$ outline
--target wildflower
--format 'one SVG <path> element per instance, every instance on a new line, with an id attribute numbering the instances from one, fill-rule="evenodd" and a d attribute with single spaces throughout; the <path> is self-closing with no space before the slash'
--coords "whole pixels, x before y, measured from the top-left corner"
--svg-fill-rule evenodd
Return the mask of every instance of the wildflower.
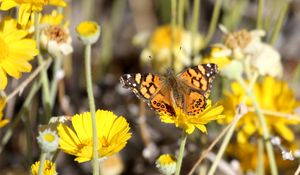
<path id="1" fill-rule="evenodd" d="M 174 123 L 176 127 L 179 127 L 184 129 L 186 133 L 190 134 L 197 128 L 201 131 L 205 133 L 207 133 L 206 127 L 204 125 L 213 120 L 216 120 L 224 117 L 225 116 L 221 114 L 223 110 L 223 106 L 219 105 L 215 106 L 213 106 L 212 107 L 210 99 L 209 101 L 208 99 L 206 109 L 204 110 L 198 114 L 192 116 L 190 115 L 185 114 L 183 110 L 180 108 L 175 108 L 175 116 L 170 116 L 166 114 L 162 113 L 160 114 L 160 118 L 162 122 L 167 123 Z"/>
<path id="2" fill-rule="evenodd" d="M 254 84 L 253 90 L 260 107 L 263 112 L 266 119 L 267 125 L 272 134 L 277 134 L 287 141 L 289 142 L 293 141 L 295 137 L 293 133 L 287 125 L 294 125 L 299 123 L 299 120 L 292 118 L 294 111 L 300 104 L 295 98 L 294 92 L 289 88 L 286 82 L 277 80 L 271 77 L 265 77 L 262 82 Z M 232 92 L 225 92 L 224 96 L 225 96 L 224 100 L 220 103 L 224 106 L 224 113 L 227 117 L 218 121 L 227 124 L 231 122 L 235 115 L 235 107 L 242 102 L 244 98 L 246 99 L 245 103 L 250 111 L 238 122 L 236 129 L 237 131 L 237 137 L 238 143 L 243 143 L 247 142 L 250 137 L 256 134 L 262 135 L 262 127 L 261 127 L 257 117 L 258 117 L 253 107 L 253 103 L 250 98 L 246 94 L 245 90 L 237 82 L 233 82 L 231 85 Z M 291 115 L 291 117 L 287 116 Z"/>
<path id="3" fill-rule="evenodd" d="M 72 129 L 67 126 L 63 124 L 58 126 L 58 131 L 60 138 L 60 149 L 69 154 L 76 156 L 75 160 L 80 163 L 88 161 L 92 159 L 93 142 L 92 135 L 92 126 L 91 115 L 89 111 L 84 113 L 75 115 L 72 119 L 72 124 L 74 129 Z M 102 110 L 96 110 L 96 125 L 98 129 L 98 133 L 97 134 L 98 138 L 99 148 L 98 152 L 99 158 L 103 158 L 107 156 L 110 156 L 118 152 L 124 148 L 127 143 L 128 139 L 131 137 L 131 133 L 129 133 L 129 125 L 124 117 L 118 117 L 111 112 Z"/>
<path id="4" fill-rule="evenodd" d="M 282 74 L 282 68 L 281 59 L 279 53 L 270 45 L 262 41 L 262 38 L 265 34 L 265 32 L 261 30 L 254 30 L 250 31 L 244 29 L 230 33 L 225 33 L 224 44 L 218 44 L 214 45 L 209 55 L 204 57 L 204 62 L 212 62 L 217 64 L 220 68 L 221 72 L 224 65 L 228 64 L 232 60 L 238 60 L 242 62 L 244 66 L 245 71 L 257 71 L 261 75 L 267 75 L 275 77 L 280 77 Z"/>
<path id="5" fill-rule="evenodd" d="M 55 10 L 49 15 L 42 16 L 41 23 L 44 26 L 41 32 L 41 46 L 45 49 L 52 55 L 56 57 L 61 57 L 61 55 L 67 55 L 73 52 L 73 49 L 71 45 L 72 39 L 69 32 L 68 26 L 67 22 L 66 24 L 62 26 L 62 22 L 63 16 L 56 11 Z"/>
<path id="6" fill-rule="evenodd" d="M 162 174 L 166 175 L 170 175 L 175 173 L 177 160 L 176 159 L 173 155 L 168 154 L 164 154 L 162 155 L 158 158 L 156 162 L 156 166 Z"/>
<path id="7" fill-rule="evenodd" d="M 100 35 L 100 27 L 96 22 L 90 21 L 83 21 L 85 22 L 81 22 L 76 28 L 77 33 L 80 39 L 83 43 L 87 45 L 88 44 L 93 44 L 99 39 Z"/>
<path id="8" fill-rule="evenodd" d="M 54 131 L 49 130 L 51 129 L 47 129 L 43 131 L 39 131 L 39 136 L 37 138 L 39 144 L 42 151 L 46 153 L 49 153 L 54 151 L 57 150 L 59 143 L 59 138 L 56 132 Z"/>
<path id="9" fill-rule="evenodd" d="M 31 72 L 31 65 L 27 62 L 34 58 L 38 54 L 38 50 L 36 48 L 36 42 L 32 39 L 25 38 L 28 33 L 26 30 L 21 30 L 17 28 L 17 24 L 15 20 L 11 18 L 4 18 L 0 24 L 0 46 L 1 50 L 0 59 L 0 90 L 2 90 L 6 87 L 7 83 L 7 74 L 17 79 L 21 77 L 22 72 Z"/>
<path id="10" fill-rule="evenodd" d="M 185 67 L 192 65 L 191 57 L 193 48 L 192 47 L 192 40 L 194 40 L 194 49 L 197 53 L 201 49 L 203 41 L 202 37 L 198 33 L 193 39 L 191 32 L 187 31 L 182 28 L 176 27 L 174 31 L 174 39 L 172 39 L 172 29 L 170 25 L 166 25 L 158 28 L 154 31 L 149 40 L 148 47 L 143 50 L 141 54 L 141 59 L 143 64 L 148 64 L 150 60 L 154 68 L 160 72 L 165 71 L 170 66 L 171 62 L 171 58 L 174 57 L 174 71 L 177 72 L 181 71 Z M 153 59 L 151 60 L 149 59 L 149 55 Z"/>
<path id="11" fill-rule="evenodd" d="M 42 11 L 44 6 L 48 5 L 59 6 L 63 7 L 66 6 L 66 2 L 63 1 L 65 0 L 1 0 L 2 4 L 1 2 L 0 10 L 4 10 L 5 11 L 11 9 L 11 8 L 19 6 L 19 12 L 18 19 L 18 23 L 22 25 L 22 26 L 26 25 L 29 20 L 29 19 L 33 12 L 38 12 Z"/>
<path id="12" fill-rule="evenodd" d="M 3 111 L 6 101 L 6 99 L 4 98 L 0 98 L 0 128 L 1 128 L 8 124 L 9 122 L 9 120 L 7 119 L 2 119 L 3 117 Z"/>
<path id="13" fill-rule="evenodd" d="M 57 173 L 55 167 L 55 163 L 54 163 L 49 160 L 45 160 L 43 168 L 43 173 L 41 174 L 46 175 L 57 175 Z M 32 163 L 31 170 L 31 174 L 34 175 L 38 175 L 38 171 L 40 163 L 40 161 L 35 162 L 33 165 Z"/>

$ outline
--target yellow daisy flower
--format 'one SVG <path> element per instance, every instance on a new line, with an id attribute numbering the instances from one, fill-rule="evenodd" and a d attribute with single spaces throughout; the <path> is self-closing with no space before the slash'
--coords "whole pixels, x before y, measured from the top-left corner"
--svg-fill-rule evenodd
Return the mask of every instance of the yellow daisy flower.
<path id="1" fill-rule="evenodd" d="M 22 25 L 22 26 L 26 25 L 29 20 L 30 17 L 33 12 L 38 12 L 42 11 L 44 6 L 48 5 L 59 6 L 63 7 L 66 6 L 66 2 L 63 1 L 65 0 L 1 0 L 2 4 L 1 2 L 0 10 L 4 10 L 5 11 L 11 9 L 11 8 L 19 6 L 19 8 L 18 23 Z"/>
<path id="2" fill-rule="evenodd" d="M 75 160 L 80 163 L 88 161 L 92 159 L 93 146 L 92 131 L 92 123 L 90 111 L 85 113 L 75 115 L 72 119 L 73 130 L 66 125 L 62 124 L 58 126 L 58 133 L 60 137 L 60 149 L 69 154 L 76 156 Z M 98 134 L 97 132 L 99 147 L 98 154 L 100 158 L 113 155 L 123 149 L 127 143 L 128 139 L 132 136 L 128 129 L 130 129 L 129 125 L 124 117 L 118 117 L 110 111 L 100 110 L 96 110 L 96 123 Z"/>
<path id="3" fill-rule="evenodd" d="M 21 77 L 22 72 L 31 72 L 31 65 L 27 62 L 34 58 L 38 54 L 38 50 L 36 48 L 36 44 L 35 40 L 31 39 L 25 38 L 28 33 L 26 30 L 21 30 L 17 28 L 17 24 L 15 20 L 11 18 L 5 18 L 0 24 L 0 46 L 1 50 L 0 57 L 0 90 L 2 90 L 6 87 L 7 83 L 7 74 L 17 79 Z"/>
<path id="4" fill-rule="evenodd" d="M 5 106 L 6 100 L 5 98 L 1 98 L 0 101 L 0 128 L 2 128 L 3 127 L 9 123 L 9 120 L 7 119 L 3 119 L 3 110 Z"/>
<path id="5" fill-rule="evenodd" d="M 268 127 L 272 134 L 277 134 L 289 142 L 293 141 L 295 137 L 291 129 L 289 129 L 287 125 L 292 125 L 299 124 L 299 115 L 297 118 L 293 115 L 296 108 L 300 106 L 300 102 L 296 101 L 294 93 L 288 86 L 286 82 L 277 80 L 271 77 L 265 77 L 261 83 L 256 83 L 253 88 L 256 98 L 265 116 Z M 239 122 L 236 128 L 237 132 L 237 139 L 239 143 L 243 143 L 247 142 L 248 138 L 253 135 L 257 133 L 262 135 L 262 129 L 259 122 L 258 117 L 253 107 L 253 103 L 249 97 L 247 96 L 245 91 L 237 82 L 233 82 L 231 85 L 232 92 L 225 92 L 225 99 L 221 103 L 224 107 L 224 113 L 227 117 L 218 121 L 222 123 L 228 124 L 232 121 L 235 115 L 235 110 L 236 106 L 242 102 L 243 98 L 247 99 L 245 102 L 249 109 L 249 111 Z"/>
<path id="6" fill-rule="evenodd" d="M 230 156 L 232 158 L 239 161 L 240 169 L 243 173 L 250 172 L 255 172 L 257 168 L 259 162 L 258 151 L 258 147 L 257 143 L 247 143 L 249 142 L 243 143 L 231 142 L 228 146 L 226 150 L 226 154 Z M 298 165 L 296 161 L 288 161 L 283 159 L 282 154 L 280 151 L 275 151 L 275 157 L 277 164 L 278 168 L 283 172 L 288 172 L 286 171 L 293 170 L 291 173 L 284 173 L 287 174 L 293 174 Z M 264 174 L 271 174 L 269 171 L 270 163 L 269 165 L 269 160 L 266 152 L 264 152 L 262 156 L 263 156 L 263 165 L 265 172 Z M 293 150 L 296 150 L 292 147 L 298 147 L 296 143 L 294 142 L 287 146 L 294 152 Z"/>
<path id="7" fill-rule="evenodd" d="M 210 100 L 208 100 L 206 109 L 201 112 L 198 114 L 193 116 L 185 114 L 181 108 L 175 108 L 175 116 L 170 116 L 166 114 L 162 113 L 160 114 L 160 118 L 162 122 L 167 123 L 174 123 L 176 127 L 179 127 L 185 130 L 186 133 L 190 134 L 197 128 L 201 131 L 205 133 L 207 133 L 207 131 L 205 125 L 206 124 L 211 121 L 219 119 L 224 117 L 225 116 L 221 114 L 223 111 L 223 106 L 220 105 L 212 106 Z"/>
<path id="8" fill-rule="evenodd" d="M 41 174 L 46 175 L 57 175 L 57 173 L 55 167 L 55 163 L 54 163 L 49 160 L 45 160 L 43 169 L 43 173 Z M 40 165 L 40 161 L 35 162 L 33 165 L 32 163 L 31 170 L 31 175 L 38 175 L 39 165 Z"/>

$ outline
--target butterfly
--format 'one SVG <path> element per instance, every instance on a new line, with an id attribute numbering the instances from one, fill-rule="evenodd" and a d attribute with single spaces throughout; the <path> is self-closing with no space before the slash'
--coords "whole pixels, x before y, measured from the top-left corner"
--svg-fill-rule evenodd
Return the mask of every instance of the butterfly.
<path id="1" fill-rule="evenodd" d="M 175 108 L 178 107 L 183 109 L 184 113 L 188 115 L 194 115 L 198 114 L 205 109 L 206 105 L 206 101 L 210 92 L 211 86 L 212 88 L 212 83 L 218 71 L 217 65 L 212 63 L 208 64 L 201 64 L 197 66 L 191 67 L 187 69 L 176 75 L 169 69 L 164 76 L 149 73 L 143 74 L 139 73 L 133 74 L 125 74 L 121 76 L 120 81 L 124 88 L 128 88 L 136 94 L 136 96 L 145 101 L 149 105 L 151 109 L 158 112 L 162 112 L 170 116 L 175 116 Z"/>

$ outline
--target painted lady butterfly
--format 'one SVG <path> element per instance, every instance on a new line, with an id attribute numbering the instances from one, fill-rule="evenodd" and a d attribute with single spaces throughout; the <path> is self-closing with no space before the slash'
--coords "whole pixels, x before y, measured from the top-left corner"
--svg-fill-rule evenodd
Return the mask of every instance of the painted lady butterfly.
<path id="1" fill-rule="evenodd" d="M 209 94 L 214 78 L 218 71 L 216 64 L 202 64 L 197 66 L 189 68 L 176 75 L 171 71 L 167 71 L 166 76 L 155 75 L 150 73 L 146 74 L 136 73 L 138 74 L 124 74 L 120 79 L 121 84 L 126 88 L 130 88 L 137 96 L 147 102 L 150 107 L 154 110 L 158 112 L 163 112 L 171 116 L 175 115 L 174 107 L 180 107 L 186 114 L 191 115 L 195 115 L 204 110 L 206 106 L 206 100 Z"/>

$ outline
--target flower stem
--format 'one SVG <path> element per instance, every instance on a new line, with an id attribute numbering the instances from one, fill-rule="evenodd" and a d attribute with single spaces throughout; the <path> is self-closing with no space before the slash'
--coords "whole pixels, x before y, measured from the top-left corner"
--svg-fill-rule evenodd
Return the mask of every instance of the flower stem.
<path id="1" fill-rule="evenodd" d="M 86 46 L 85 44 L 85 62 L 86 80 L 87 92 L 89 101 L 89 105 L 92 118 L 92 122 L 93 138 L 93 158 L 92 162 L 93 170 L 93 175 L 99 175 L 98 153 L 98 141 L 97 132 L 96 121 L 95 108 L 95 104 L 93 94 L 92 84 L 91 65 L 91 44 L 87 44 Z"/>
<path id="2" fill-rule="evenodd" d="M 183 156 L 185 148 L 185 146 L 187 138 L 187 134 L 183 131 L 183 134 L 180 146 L 179 154 L 177 159 L 176 170 L 175 175 L 179 175 L 180 173 L 181 168 L 182 164 Z"/>
<path id="3" fill-rule="evenodd" d="M 184 14 L 185 0 L 179 0 L 178 9 L 178 26 L 182 28 L 184 27 Z"/>
<path id="4" fill-rule="evenodd" d="M 271 174 L 274 175 L 278 175 L 276 162 L 274 154 L 273 147 L 270 141 L 269 142 L 270 136 L 269 131 L 267 127 L 266 121 L 262 112 L 253 93 L 248 88 L 244 80 L 241 77 L 238 79 L 237 80 L 246 91 L 247 95 L 251 98 L 252 102 L 258 116 L 260 124 L 261 124 L 263 131 L 263 136 L 265 141 L 266 139 L 266 143 L 265 143 L 268 156 L 270 164 Z"/>
<path id="5" fill-rule="evenodd" d="M 270 44 L 273 45 L 274 45 L 278 37 L 280 32 L 285 18 L 288 10 L 289 4 L 289 2 L 288 1 L 284 1 L 282 5 L 280 13 L 276 24 L 270 40 Z"/>
<path id="6" fill-rule="evenodd" d="M 204 43 L 204 48 L 205 48 L 212 38 L 213 35 L 215 31 L 219 16 L 221 7 L 222 0 L 215 0 L 214 8 L 213 11 L 212 20 L 210 22 L 208 34 L 206 36 Z"/>
<path id="7" fill-rule="evenodd" d="M 175 39 L 176 35 L 176 24 L 177 4 L 177 0 L 171 0 L 171 66 L 170 64 L 171 69 L 174 69 L 175 56 L 174 51 L 175 42 L 176 38 Z"/>
<path id="8" fill-rule="evenodd" d="M 46 157 L 47 154 L 43 152 L 42 151 L 40 158 L 40 163 L 38 171 L 38 175 L 43 175 L 43 170 L 44 164 Z"/>
<path id="9" fill-rule="evenodd" d="M 263 29 L 263 12 L 264 4 L 264 0 L 258 0 L 257 11 L 257 15 L 256 28 L 259 29 Z"/>
<path id="10" fill-rule="evenodd" d="M 214 161 L 210 169 L 209 170 L 208 175 L 212 175 L 214 174 L 219 163 L 221 159 L 223 154 L 224 154 L 225 150 L 226 149 L 229 142 L 233 134 L 235 127 L 239 120 L 244 114 L 245 113 L 238 112 L 235 117 L 226 135 L 225 136 L 220 148 Z"/>
<path id="11" fill-rule="evenodd" d="M 264 147 L 262 138 L 259 138 L 258 141 L 258 154 L 257 169 L 257 175 L 264 175 Z"/>
<path id="12" fill-rule="evenodd" d="M 200 0 L 196 0 L 194 1 L 193 10 L 193 19 L 191 28 L 192 34 L 192 41 L 191 39 L 192 45 L 191 43 L 192 47 L 192 56 L 195 56 L 196 55 L 195 40 L 199 22 L 200 6 Z"/>
<path id="13" fill-rule="evenodd" d="M 55 100 L 55 99 L 57 92 L 58 83 L 59 79 L 58 80 L 57 74 L 61 67 L 62 63 L 62 58 L 60 57 L 56 57 L 58 58 L 54 58 L 53 76 L 53 79 L 51 83 L 50 90 L 50 96 L 51 102 L 50 100 L 51 107 L 53 107 Z"/>
<path id="14" fill-rule="evenodd" d="M 49 83 L 46 69 L 43 69 L 41 72 L 42 85 L 43 93 L 43 103 L 45 110 L 46 117 L 44 122 L 47 123 L 49 119 L 51 114 L 50 97 Z M 40 39 L 39 22 L 39 18 L 40 14 L 39 12 L 35 12 L 34 19 L 35 37 L 37 48 L 39 51 L 40 53 Z M 41 65 L 42 65 L 44 61 L 41 54 L 39 53 L 37 57 L 38 57 L 38 64 Z"/>

